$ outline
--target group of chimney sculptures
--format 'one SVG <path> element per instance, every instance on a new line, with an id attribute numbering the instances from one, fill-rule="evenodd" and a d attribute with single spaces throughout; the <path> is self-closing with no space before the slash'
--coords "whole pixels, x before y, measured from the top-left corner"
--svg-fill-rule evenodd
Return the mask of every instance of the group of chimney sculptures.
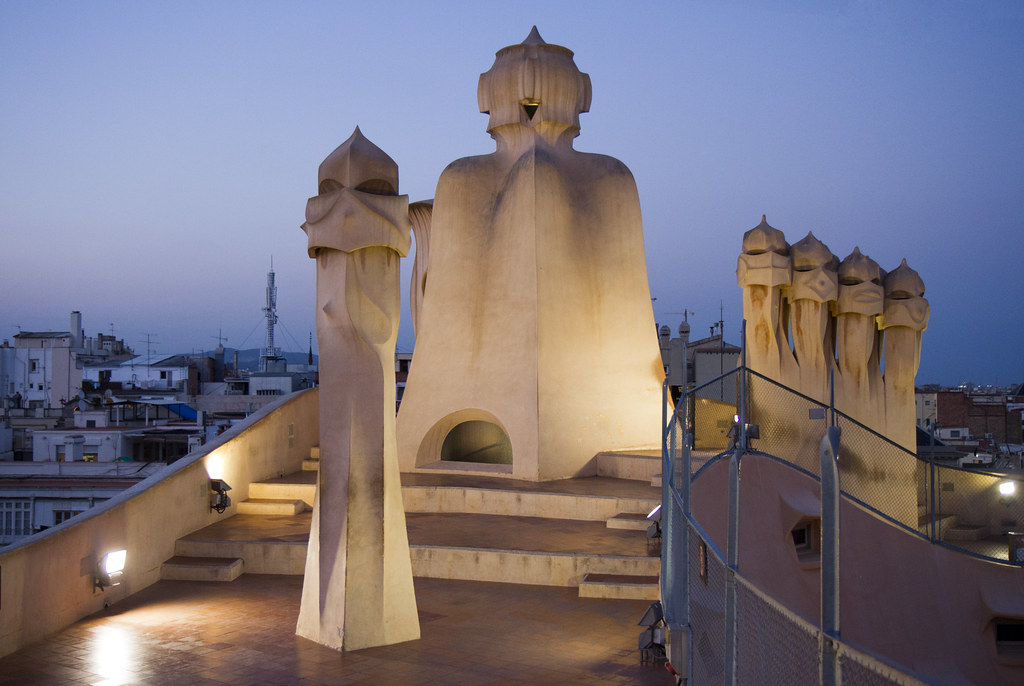
<path id="1" fill-rule="evenodd" d="M 320 364 L 320 466 L 297 633 L 329 647 L 351 650 L 412 640 L 420 635 L 399 473 L 437 464 L 456 427 L 477 426 L 505 438 L 514 458 L 487 471 L 519 479 L 545 480 L 589 474 L 596 452 L 659 446 L 663 371 L 648 287 L 637 189 L 629 170 L 617 159 L 573 150 L 580 114 L 590 109 L 591 79 L 576 68 L 571 50 L 544 42 L 535 28 L 523 43 L 498 50 L 493 67 L 479 78 L 478 99 L 497 149 L 491 154 L 455 160 L 441 175 L 434 200 L 414 203 L 398 193 L 398 167 L 391 158 L 365 138 L 358 128 L 319 168 L 318 195 L 308 200 L 305 225 L 309 256 L 316 261 L 316 317 Z M 905 263 L 888 275 L 857 250 L 840 263 L 812 234 L 790 247 L 782 233 L 763 222 L 745 235 L 736 276 L 744 292 L 748 367 L 814 398 L 827 402 L 834 369 L 838 408 L 909 447 L 914 423 L 913 381 L 928 313 L 922 281 Z M 400 307 L 399 261 L 410 251 L 410 230 L 417 244 L 409 301 L 417 338 L 416 355 L 396 424 L 394 362 Z"/>

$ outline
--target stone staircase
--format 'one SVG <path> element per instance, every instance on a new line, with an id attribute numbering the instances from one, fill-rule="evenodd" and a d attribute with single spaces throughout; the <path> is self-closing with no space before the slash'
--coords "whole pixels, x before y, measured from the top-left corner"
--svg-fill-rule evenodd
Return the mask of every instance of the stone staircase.
<path id="1" fill-rule="evenodd" d="M 658 599 L 659 556 L 647 546 L 647 513 L 660 502 L 660 491 L 650 486 L 650 474 L 633 479 L 602 476 L 543 483 L 524 482 L 489 476 L 416 473 L 401 475 L 414 576 L 577 587 L 580 597 Z M 316 448 L 300 472 L 250 485 L 250 499 L 238 504 L 236 514 L 176 541 L 175 556 L 163 564 L 162 573 L 165 579 L 230 580 L 242 573 L 303 574 L 312 506 L 316 488 L 319 452 Z"/>
<path id="2" fill-rule="evenodd" d="M 936 529 L 942 541 L 951 542 L 980 541 L 990 538 L 991 533 L 988 526 L 973 525 L 960 523 L 958 515 L 939 513 L 936 518 Z M 918 503 L 918 532 L 925 536 L 929 536 L 931 532 L 931 519 L 928 513 L 928 507 L 926 503 Z"/>

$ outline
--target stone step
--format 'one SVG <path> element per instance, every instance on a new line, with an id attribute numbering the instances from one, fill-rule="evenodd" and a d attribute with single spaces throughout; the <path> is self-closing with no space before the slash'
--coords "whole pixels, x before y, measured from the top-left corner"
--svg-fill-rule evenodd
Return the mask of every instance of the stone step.
<path id="1" fill-rule="evenodd" d="M 174 549 L 175 555 L 194 557 L 235 557 L 243 559 L 246 573 L 300 575 L 304 572 L 306 553 L 312 513 L 307 511 L 296 515 L 234 515 L 177 540 Z"/>
<path id="2" fill-rule="evenodd" d="M 414 575 L 421 577 L 576 587 L 588 573 L 652 576 L 659 573 L 660 557 L 648 550 L 645 536 L 638 532 L 609 529 L 604 521 L 448 513 L 408 513 L 406 518 Z"/>
<path id="3" fill-rule="evenodd" d="M 479 489 L 462 487 L 409 485 L 402 488 L 405 512 L 418 513 L 459 513 L 538 517 L 592 521 L 606 521 L 622 513 L 647 514 L 661 501 L 653 492 L 650 497 L 633 497 L 619 498 L 610 496 L 513 490 Z"/>
<path id="4" fill-rule="evenodd" d="M 310 458 L 308 459 L 304 459 L 302 463 L 302 471 L 318 471 L 319 469 L 320 463 L 319 459 L 314 459 Z"/>
<path id="5" fill-rule="evenodd" d="M 161 567 L 161 580 L 211 581 L 230 582 L 242 575 L 244 569 L 243 559 L 236 557 L 229 558 L 221 557 L 196 557 L 175 555 L 164 562 Z"/>
<path id="6" fill-rule="evenodd" d="M 410 545 L 413 573 L 414 577 L 485 581 L 505 583 L 572 587 L 580 585 L 588 574 L 597 574 L 656 577 L 660 569 L 659 557 L 605 555 L 570 552 L 560 553 L 533 551 Z"/>
<path id="7" fill-rule="evenodd" d="M 293 515 L 301 513 L 307 509 L 306 503 L 300 499 L 295 500 L 262 498 L 251 498 L 237 504 L 237 514 L 267 515 Z"/>
<path id="8" fill-rule="evenodd" d="M 579 597 L 590 598 L 658 600 L 660 596 L 659 579 L 657 575 L 647 576 L 604 574 L 589 573 L 585 576 L 579 586 Z"/>
<path id="9" fill-rule="evenodd" d="M 647 518 L 647 513 L 620 513 L 606 521 L 606 527 L 614 529 L 624 529 L 631 530 L 646 531 L 651 523 Z"/>
<path id="10" fill-rule="evenodd" d="M 289 475 L 285 477 L 268 481 L 251 483 L 249 487 L 249 499 L 301 500 L 308 506 L 312 508 L 316 492 L 316 472 L 299 472 L 300 475 L 307 475 L 312 478 L 308 483 L 295 481 L 295 475 Z"/>
<path id="11" fill-rule="evenodd" d="M 661 456 L 660 451 L 651 451 L 640 453 L 601 452 L 596 455 L 597 474 L 601 476 L 649 482 L 655 474 L 661 474 Z"/>
<path id="12" fill-rule="evenodd" d="M 939 514 L 936 518 L 936 530 L 943 536 L 947 530 L 958 527 L 958 515 L 952 514 Z M 918 526 L 918 530 L 922 535 L 929 536 L 931 528 L 931 518 L 926 514 L 919 517 Z"/>
<path id="13" fill-rule="evenodd" d="M 958 525 L 942 529 L 942 537 L 944 541 L 980 541 L 988 538 L 990 534 L 989 527 L 983 526 Z"/>
<path id="14" fill-rule="evenodd" d="M 552 490 L 529 490 L 506 479 L 491 479 L 486 487 L 445 483 L 433 483 L 430 476 L 404 474 L 402 492 L 405 512 L 437 512 L 526 516 L 597 521 L 606 521 L 621 513 L 648 514 L 660 501 L 660 494 L 633 480 L 609 479 L 594 479 L 604 488 L 602 493 L 577 493 Z M 300 471 L 280 478 L 249 484 L 249 500 L 301 500 L 311 509 L 315 498 L 317 475 L 315 471 Z"/>
<path id="15" fill-rule="evenodd" d="M 320 448 L 317 444 L 317 446 L 311 446 L 309 458 L 315 460 L 320 460 Z"/>
<path id="16" fill-rule="evenodd" d="M 662 486 L 662 476 L 659 472 L 658 474 L 652 476 L 650 480 L 651 486 L 659 488 L 663 487 Z"/>

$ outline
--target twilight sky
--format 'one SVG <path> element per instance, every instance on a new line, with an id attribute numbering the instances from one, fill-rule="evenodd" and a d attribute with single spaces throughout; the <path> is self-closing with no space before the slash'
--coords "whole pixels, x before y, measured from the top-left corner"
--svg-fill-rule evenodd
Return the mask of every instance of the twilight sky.
<path id="1" fill-rule="evenodd" d="M 476 100 L 477 79 L 501 47 L 522 41 L 535 23 L 546 41 L 569 47 L 593 84 L 592 112 L 582 115 L 577 149 L 616 156 L 632 169 L 640 192 L 655 319 L 675 329 L 687 309 L 695 338 L 706 334 L 723 306 L 727 340 L 737 342 L 743 307 L 734 269 L 743 234 L 764 215 L 794 243 L 811 230 L 842 259 L 857 246 L 889 271 L 904 257 L 923 277 L 932 309 L 917 383 L 1008 383 L 1024 381 L 1018 266 L 1024 247 L 1024 4 L 1013 0 L 846 0 L 699 0 L 632 3 L 615 2 L 200 2 L 150 3 L 5 0 L 0 12 L 0 338 L 25 330 L 66 330 L 70 310 L 81 310 L 87 335 L 113 331 L 141 353 L 148 333 L 157 355 L 211 349 L 221 328 L 232 348 L 262 345 L 264 285 L 272 256 L 279 288 L 279 346 L 304 350 L 313 327 L 314 270 L 301 229 L 306 198 L 316 193 L 317 166 L 357 126 L 400 165 L 401 191 L 412 201 L 431 198 L 440 171 L 455 158 L 494 151 Z M 411 351 L 414 338 L 406 315 L 398 348 Z"/>

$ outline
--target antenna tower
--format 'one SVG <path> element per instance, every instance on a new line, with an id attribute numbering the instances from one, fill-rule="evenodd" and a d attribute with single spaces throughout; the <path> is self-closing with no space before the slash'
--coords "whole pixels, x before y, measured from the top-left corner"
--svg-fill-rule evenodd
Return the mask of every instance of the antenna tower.
<path id="1" fill-rule="evenodd" d="M 271 258 L 271 268 L 267 275 L 266 298 L 266 305 L 263 310 L 266 318 L 266 344 L 261 354 L 260 361 L 260 372 L 274 371 L 274 362 L 280 361 L 279 349 L 274 346 L 274 329 L 277 322 L 276 305 L 277 291 L 275 283 L 275 274 L 273 270 L 273 263 Z"/>

